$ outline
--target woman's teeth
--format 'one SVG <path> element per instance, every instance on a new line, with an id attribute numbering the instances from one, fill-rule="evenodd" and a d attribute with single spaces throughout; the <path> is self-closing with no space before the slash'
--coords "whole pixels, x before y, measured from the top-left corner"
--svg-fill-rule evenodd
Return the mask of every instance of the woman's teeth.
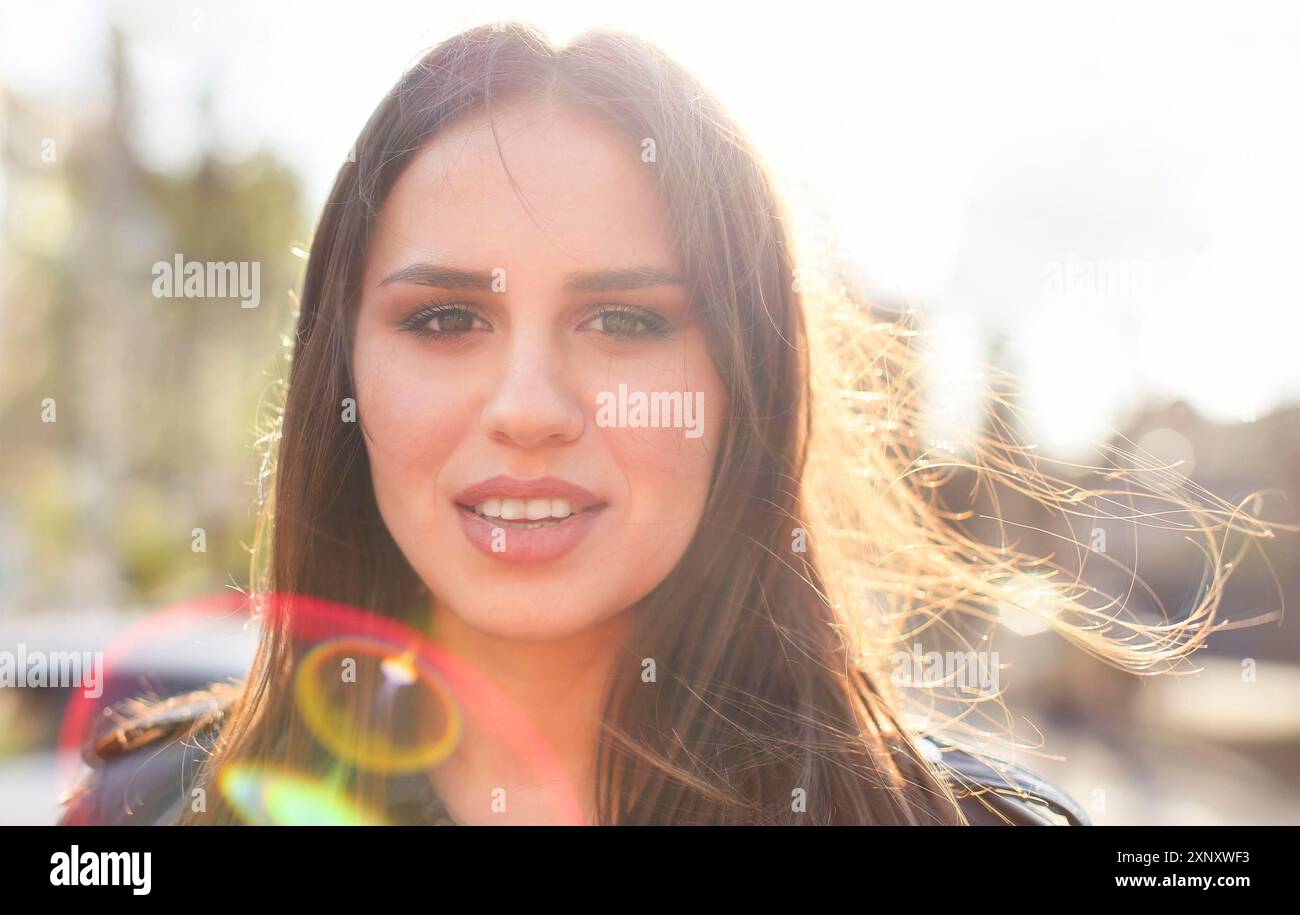
<path id="1" fill-rule="evenodd" d="M 489 499 L 473 507 L 473 511 L 479 515 L 491 519 L 512 522 L 528 522 L 518 526 L 529 528 L 545 526 L 559 522 L 574 513 L 572 504 L 569 500 L 561 498 L 551 498 L 526 500 L 506 498 L 508 499 Z"/>

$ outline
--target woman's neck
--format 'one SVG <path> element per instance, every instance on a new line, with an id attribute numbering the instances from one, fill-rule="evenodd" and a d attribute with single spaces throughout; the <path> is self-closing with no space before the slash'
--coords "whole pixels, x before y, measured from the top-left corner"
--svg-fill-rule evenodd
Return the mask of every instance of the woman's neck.
<path id="1" fill-rule="evenodd" d="M 494 697 L 462 697 L 463 735 L 454 753 L 429 774 L 435 790 L 455 821 L 467 825 L 543 825 L 595 821 L 595 758 L 603 699 L 633 613 L 627 611 L 566 638 L 543 641 L 524 641 L 495 636 L 469 626 L 453 612 L 434 607 L 433 642 L 490 684 Z M 510 713 L 502 716 L 492 708 L 503 703 Z"/>

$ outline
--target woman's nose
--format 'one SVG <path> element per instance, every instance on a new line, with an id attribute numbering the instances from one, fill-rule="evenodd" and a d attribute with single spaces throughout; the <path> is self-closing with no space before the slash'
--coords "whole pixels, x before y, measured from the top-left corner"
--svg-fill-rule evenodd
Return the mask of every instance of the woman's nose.
<path id="1" fill-rule="evenodd" d="M 497 385 L 484 407 L 483 424 L 489 435 L 498 442 L 523 448 L 571 442 L 580 436 L 585 426 L 585 415 L 578 397 L 566 383 L 561 356 L 543 343 L 512 348 L 502 368 Z"/>

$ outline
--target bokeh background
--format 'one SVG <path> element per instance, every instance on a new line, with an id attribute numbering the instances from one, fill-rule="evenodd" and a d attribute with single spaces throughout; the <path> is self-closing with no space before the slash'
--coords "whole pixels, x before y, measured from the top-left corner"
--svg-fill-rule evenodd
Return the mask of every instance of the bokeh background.
<path id="1" fill-rule="evenodd" d="M 704 79 L 750 132 L 799 214 L 799 232 L 844 264 L 854 285 L 884 307 L 916 308 L 926 319 L 926 403 L 967 437 L 1003 420 L 1055 459 L 1099 464 L 1106 444 L 1137 446 L 1232 503 L 1259 491 L 1268 520 L 1300 522 L 1300 305 L 1295 284 L 1300 214 L 1300 10 L 1283 4 L 705 4 L 372 3 L 348 9 L 305 3 L 0 2 L 0 649 L 97 650 L 133 632 L 139 689 L 165 693 L 243 672 L 254 640 L 241 618 L 140 639 L 158 609 L 246 584 L 260 467 L 254 446 L 281 370 L 296 288 L 317 211 L 361 124 L 402 70 L 441 38 L 484 20 L 522 18 L 563 39 L 589 26 L 611 25 L 651 38 Z M 1224 615 L 1239 619 L 1285 609 L 1282 620 L 1216 636 L 1184 677 L 1143 678 L 1110 669 L 1047 633 L 1023 627 L 1000 641 L 1017 736 L 1047 752 L 1018 760 L 1068 789 L 1100 823 L 1300 823 L 1300 575 L 1296 538 L 1283 536 L 1249 551 L 1224 594 Z M 0 689 L 0 823 L 52 823 L 61 781 L 54 748 L 67 694 L 52 689 Z M 1114 535 L 1160 603 L 1175 613 L 1195 598 L 1205 560 L 1177 535 L 1138 528 Z M 259 261 L 262 303 L 153 297 L 151 266 L 182 251 L 187 260 Z M 1052 552 L 1051 520 L 1032 504 L 1002 501 L 1026 551 Z M 977 397 L 989 367 L 1015 373 L 1023 414 L 997 414 Z M 995 532 L 977 510 L 967 527 L 983 537 Z M 47 397 L 58 405 L 55 423 L 42 419 Z"/>

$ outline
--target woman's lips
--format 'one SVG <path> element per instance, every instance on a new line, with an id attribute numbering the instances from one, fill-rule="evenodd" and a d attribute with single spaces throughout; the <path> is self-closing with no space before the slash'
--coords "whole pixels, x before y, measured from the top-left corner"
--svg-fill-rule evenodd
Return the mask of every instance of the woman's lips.
<path id="1" fill-rule="evenodd" d="M 470 542 L 481 551 L 492 558 L 511 563 L 539 563 L 557 559 L 574 550 L 589 531 L 597 516 L 606 506 L 600 505 L 579 511 L 548 526 L 530 528 L 518 527 L 512 522 L 481 516 L 465 505 L 457 503 L 456 508 L 464 531 Z"/>
<path id="2" fill-rule="evenodd" d="M 453 500 L 460 505 L 476 506 L 491 498 L 528 500 L 542 498 L 561 498 L 569 500 L 576 512 L 603 503 L 600 498 L 585 488 L 561 479 L 550 477 L 528 480 L 502 476 L 497 476 L 468 487 L 453 496 Z"/>
<path id="3" fill-rule="evenodd" d="M 538 563 L 560 558 L 576 548 L 606 505 L 594 494 L 582 487 L 554 477 L 527 480 L 504 476 L 497 476 L 466 488 L 453 497 L 462 526 L 470 542 L 490 557 L 513 563 Z M 539 523 L 536 517 L 530 523 L 526 516 L 512 519 L 480 515 L 474 509 L 477 505 L 494 514 L 503 508 L 508 500 L 517 514 L 521 503 L 541 503 L 541 514 L 547 519 L 542 526 L 524 526 Z M 546 511 L 546 500 L 563 500 L 553 513 L 568 511 L 567 517 L 551 520 Z M 484 503 L 495 502 L 495 508 Z"/>

